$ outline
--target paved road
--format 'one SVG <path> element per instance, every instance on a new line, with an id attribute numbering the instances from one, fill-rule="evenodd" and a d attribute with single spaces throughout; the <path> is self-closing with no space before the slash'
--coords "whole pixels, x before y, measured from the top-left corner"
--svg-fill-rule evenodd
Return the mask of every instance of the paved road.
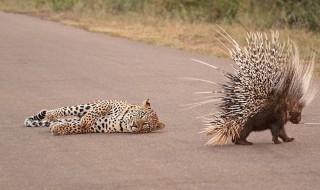
<path id="1" fill-rule="evenodd" d="M 213 105 L 184 111 L 180 105 L 192 102 L 192 99 L 199 97 L 191 92 L 209 90 L 214 87 L 205 83 L 177 80 L 178 77 L 197 77 L 221 82 L 225 78 L 215 71 L 203 65 L 194 63 L 191 58 L 208 62 L 226 69 L 231 69 L 225 60 L 163 47 L 159 47 L 88 32 L 37 18 L 0 12 L 0 167 L 0 189 L 157 189 L 318 189 L 320 185 L 320 127 L 316 125 L 288 125 L 288 133 L 297 139 L 293 142 L 273 145 L 269 132 L 253 133 L 248 140 L 255 142 L 254 146 L 236 146 L 232 144 L 219 147 L 207 147 L 202 145 L 209 139 L 199 132 L 203 127 L 201 121 L 194 118 L 212 110 Z M 150 98 L 152 104 L 167 127 L 162 132 L 138 135 L 128 134 L 93 134 L 62 136 L 55 137 L 50 134 L 48 128 L 27 128 L 22 125 L 25 118 L 44 108 L 48 109 L 91 101 L 97 99 L 122 99 L 138 104 L 146 98 Z M 320 122 L 319 112 L 320 100 L 317 96 L 313 104 L 304 111 L 303 122 Z"/>

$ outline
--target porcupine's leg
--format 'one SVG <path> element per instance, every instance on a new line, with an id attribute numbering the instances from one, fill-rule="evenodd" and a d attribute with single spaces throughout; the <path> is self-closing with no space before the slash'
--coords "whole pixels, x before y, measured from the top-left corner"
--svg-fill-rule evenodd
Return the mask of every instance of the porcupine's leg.
<path id="1" fill-rule="evenodd" d="M 283 129 L 284 125 L 283 125 L 278 122 L 271 125 L 272 140 L 273 140 L 275 144 L 279 144 L 282 142 L 278 140 L 280 139 L 278 139 L 280 134 L 280 131 Z"/>
<path id="2" fill-rule="evenodd" d="M 282 142 L 290 142 L 294 140 L 294 138 L 291 138 L 287 136 L 285 129 L 285 127 L 283 126 L 279 133 L 279 137 L 284 141 Z"/>
<path id="3" fill-rule="evenodd" d="M 88 130 L 91 126 L 91 125 L 95 123 L 98 118 L 105 115 L 109 112 L 112 107 L 109 103 L 108 101 L 102 101 L 100 102 L 94 106 L 93 106 L 91 110 L 82 117 L 80 121 L 80 126 L 86 130 Z"/>
<path id="4" fill-rule="evenodd" d="M 235 139 L 234 142 L 235 144 L 242 145 L 250 145 L 254 144 L 252 142 L 248 142 L 246 139 L 252 131 L 253 129 L 253 125 L 251 123 L 247 123 L 243 128 L 240 133 L 239 136 L 239 138 Z"/>

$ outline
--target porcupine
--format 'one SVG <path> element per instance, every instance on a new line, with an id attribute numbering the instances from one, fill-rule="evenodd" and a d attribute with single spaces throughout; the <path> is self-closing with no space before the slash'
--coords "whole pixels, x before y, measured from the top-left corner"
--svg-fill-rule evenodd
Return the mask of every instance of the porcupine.
<path id="1" fill-rule="evenodd" d="M 207 126 L 203 131 L 208 135 L 214 135 L 205 145 L 221 145 L 226 143 L 228 138 L 231 137 L 234 144 L 251 145 L 246 139 L 252 131 L 261 131 L 271 129 L 273 143 L 280 144 L 279 137 L 285 142 L 289 142 L 294 140 L 294 138 L 290 138 L 286 133 L 284 125 L 289 121 L 295 124 L 300 123 L 302 109 L 311 102 L 316 92 L 316 88 L 312 87 L 311 83 L 314 67 L 314 58 L 305 61 L 300 60 L 296 44 L 290 40 L 283 42 L 279 41 L 279 32 L 271 32 L 271 40 L 266 33 L 252 32 L 247 34 L 246 40 L 247 42 L 247 47 L 240 47 L 236 41 L 221 28 L 222 31 L 218 32 L 233 45 L 232 49 L 227 48 L 230 56 L 236 65 L 234 74 L 228 72 L 222 71 L 229 81 L 225 84 L 221 84 L 222 90 L 217 92 L 222 93 L 219 113 L 214 114 L 212 118 L 207 121 Z"/>

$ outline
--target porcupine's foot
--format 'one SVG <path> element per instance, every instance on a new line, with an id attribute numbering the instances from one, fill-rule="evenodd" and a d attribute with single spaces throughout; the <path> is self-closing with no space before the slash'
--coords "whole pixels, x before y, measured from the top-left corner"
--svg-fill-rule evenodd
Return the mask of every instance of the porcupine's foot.
<path id="1" fill-rule="evenodd" d="M 290 142 L 294 140 L 294 138 L 280 138 L 284 141 L 282 142 Z"/>
<path id="2" fill-rule="evenodd" d="M 246 140 L 237 140 L 236 139 L 235 144 L 240 145 L 253 145 L 253 143 Z"/>
<path id="3" fill-rule="evenodd" d="M 290 142 L 294 140 L 294 138 L 287 137 L 289 136 L 286 134 L 285 127 L 284 127 L 280 130 L 279 135 L 280 139 L 281 138 L 283 142 Z"/>
<path id="4" fill-rule="evenodd" d="M 280 142 L 277 138 L 276 140 L 273 140 L 275 144 L 281 144 L 281 140 Z"/>
<path id="5" fill-rule="evenodd" d="M 233 139 L 232 142 L 233 142 L 238 145 L 253 145 L 253 143 L 246 140 L 249 135 L 252 131 L 253 130 L 253 126 L 248 123 L 247 124 L 241 131 L 238 138 Z"/>
<path id="6" fill-rule="evenodd" d="M 253 145 L 253 143 L 246 140 L 247 139 L 241 140 L 238 138 L 232 138 L 232 143 L 239 145 Z"/>
<path id="7" fill-rule="evenodd" d="M 272 141 L 276 144 L 281 144 L 281 142 L 278 138 L 278 136 L 273 135 Z"/>
<path id="8" fill-rule="evenodd" d="M 294 140 L 294 138 L 291 138 L 286 135 L 285 136 L 279 135 L 280 139 L 284 142 L 290 142 Z"/>

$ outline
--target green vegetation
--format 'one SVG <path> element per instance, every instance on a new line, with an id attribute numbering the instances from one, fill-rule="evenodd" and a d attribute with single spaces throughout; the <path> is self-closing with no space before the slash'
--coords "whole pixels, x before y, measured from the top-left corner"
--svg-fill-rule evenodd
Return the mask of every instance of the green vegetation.
<path id="1" fill-rule="evenodd" d="M 93 14 L 97 16 L 104 16 L 108 14 L 119 14 L 133 12 L 145 15 L 150 16 L 168 19 L 177 19 L 190 22 L 206 22 L 210 23 L 225 22 L 230 24 L 235 23 L 239 23 L 245 26 L 269 28 L 274 27 L 294 27 L 305 28 L 312 31 L 320 32 L 320 0 L 279 0 L 267 1 L 245 0 L 158 0 L 1 0 L 7 3 L 11 2 L 35 9 L 48 10 L 56 12 L 65 12 Z"/>
<path id="2" fill-rule="evenodd" d="M 311 51 L 317 53 L 316 60 L 320 64 L 320 0 L 272 0 L 268 1 L 248 0 L 0 0 L 0 10 L 30 14 L 57 21 L 70 25 L 83 28 L 90 31 L 105 33 L 109 35 L 118 36 L 154 44 L 166 46 L 220 56 L 225 55 L 220 44 L 215 39 L 221 37 L 215 32 L 216 24 L 218 24 L 222 27 L 241 44 L 245 44 L 244 37 L 246 32 L 252 30 L 266 31 L 273 30 L 279 30 L 283 38 L 288 37 L 296 41 L 300 49 L 302 56 L 309 56 Z"/>

